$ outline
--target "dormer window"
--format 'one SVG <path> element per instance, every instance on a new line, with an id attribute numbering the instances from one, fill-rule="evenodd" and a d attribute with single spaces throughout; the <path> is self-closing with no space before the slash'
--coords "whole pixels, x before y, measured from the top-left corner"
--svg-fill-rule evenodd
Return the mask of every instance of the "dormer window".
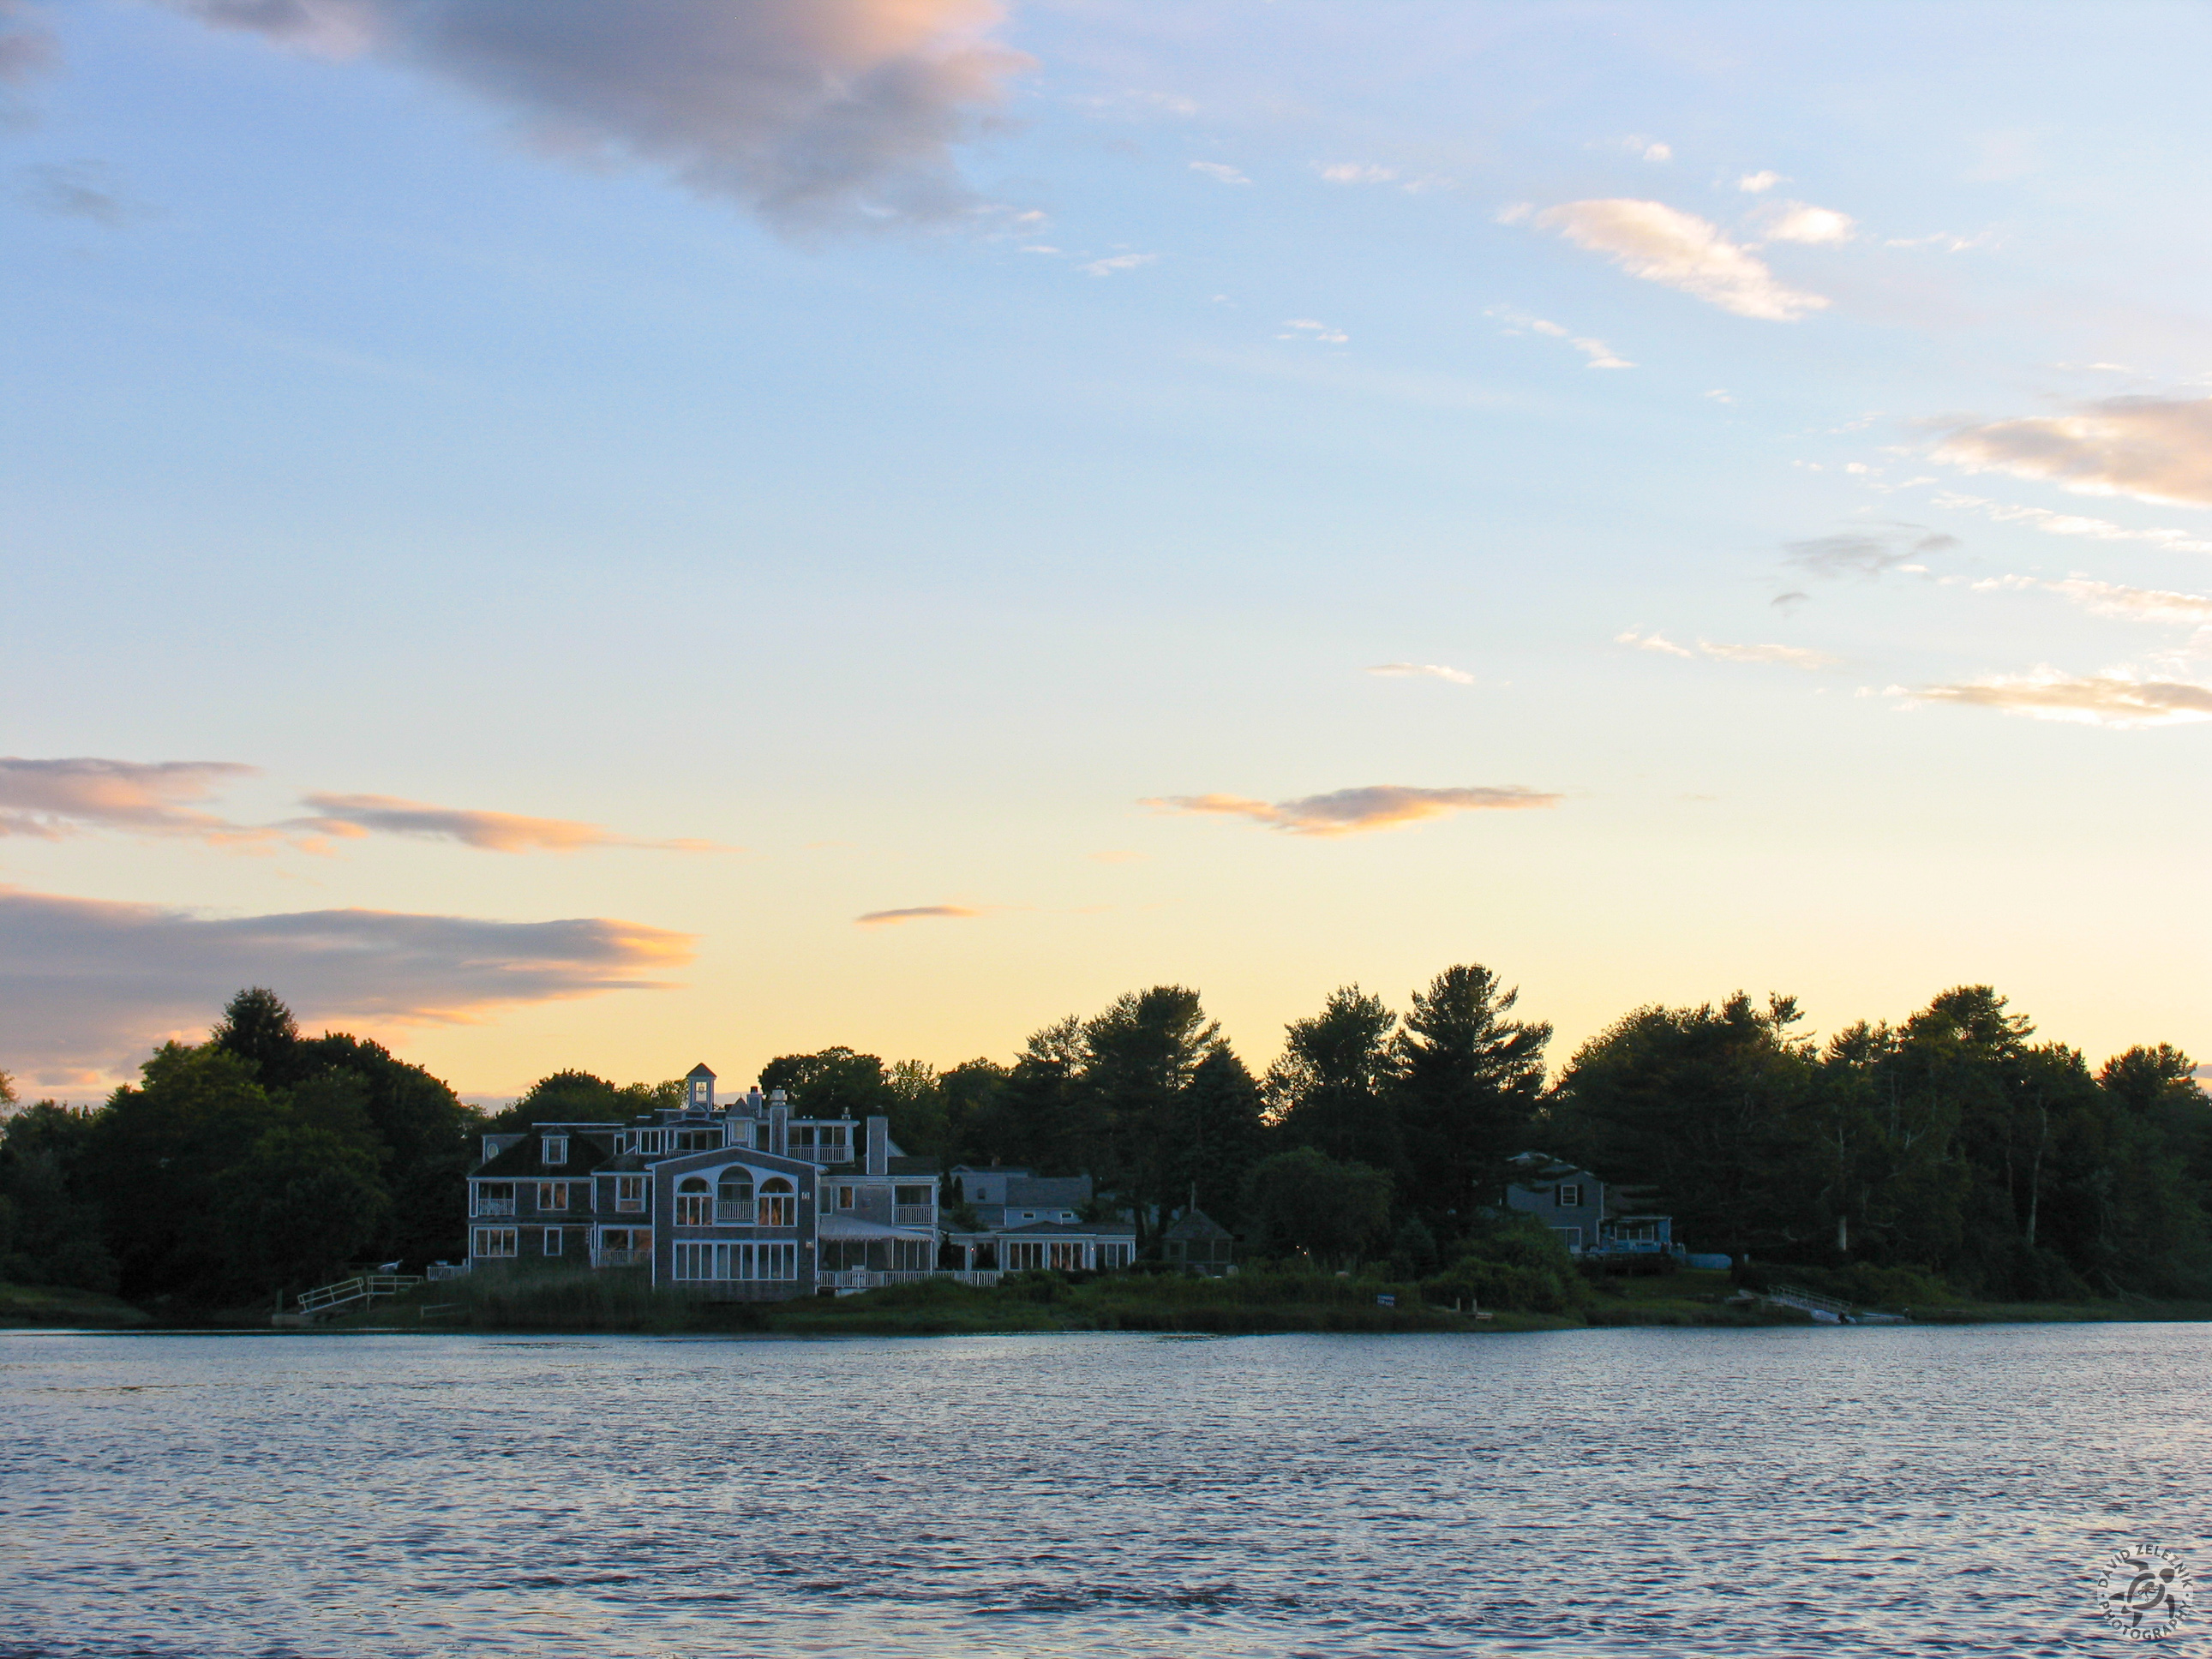
<path id="1" fill-rule="evenodd" d="M 565 1164 L 568 1161 L 568 1139 L 566 1135 L 547 1135 L 542 1140 L 542 1161 L 548 1165 Z"/>

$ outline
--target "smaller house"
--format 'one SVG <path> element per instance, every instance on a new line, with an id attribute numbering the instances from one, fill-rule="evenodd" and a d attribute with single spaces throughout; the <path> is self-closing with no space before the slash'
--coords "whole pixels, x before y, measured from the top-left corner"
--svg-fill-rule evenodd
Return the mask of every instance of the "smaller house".
<path id="1" fill-rule="evenodd" d="M 1558 1234 L 1571 1255 L 1607 1260 L 1684 1256 L 1684 1249 L 1673 1239 L 1671 1216 L 1650 1210 L 1642 1202 L 1647 1189 L 1607 1184 L 1590 1172 L 1540 1152 L 1528 1152 L 1511 1160 L 1518 1174 L 1506 1193 L 1509 1210 L 1533 1215 Z"/>
<path id="2" fill-rule="evenodd" d="M 1221 1277 L 1236 1273 L 1234 1235 L 1194 1206 L 1187 1209 L 1162 1234 L 1163 1257 L 1170 1265 L 1194 1276 Z"/>
<path id="3" fill-rule="evenodd" d="M 957 1165 L 950 1173 L 951 1209 L 965 1205 L 978 1224 L 970 1231 L 948 1224 L 939 1264 L 963 1272 L 1032 1270 L 1097 1271 L 1127 1267 L 1135 1258 L 1135 1228 L 1130 1222 L 1087 1222 L 1082 1214 L 1095 1197 L 1091 1176 L 1039 1177 L 1024 1167 Z"/>

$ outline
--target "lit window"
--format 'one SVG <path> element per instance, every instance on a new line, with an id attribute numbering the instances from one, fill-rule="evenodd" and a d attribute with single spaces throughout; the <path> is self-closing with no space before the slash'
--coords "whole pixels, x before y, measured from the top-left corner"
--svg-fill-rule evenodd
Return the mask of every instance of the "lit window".
<path id="1" fill-rule="evenodd" d="M 842 1210 L 849 1210 L 856 1207 L 857 1197 L 857 1189 L 850 1186 L 842 1186 L 837 1188 L 837 1207 Z"/>
<path id="2" fill-rule="evenodd" d="M 501 1228 L 478 1228 L 474 1231 L 472 1255 L 480 1258 L 513 1258 L 518 1254 L 518 1229 L 512 1227 Z"/>
<path id="3" fill-rule="evenodd" d="M 538 1182 L 536 1186 L 536 1206 L 539 1212 L 566 1211 L 569 1206 L 569 1182 L 556 1181 Z"/>
<path id="4" fill-rule="evenodd" d="M 757 1209 L 757 1224 L 763 1227 L 789 1227 L 796 1224 L 796 1195 L 791 1182 L 781 1177 L 774 1177 L 761 1184 Z"/>
<path id="5" fill-rule="evenodd" d="M 544 1138 L 542 1144 L 542 1161 L 548 1165 L 565 1164 L 568 1160 L 568 1138 L 564 1135 L 549 1135 Z"/>
<path id="6" fill-rule="evenodd" d="M 615 1206 L 617 1211 L 641 1212 L 646 1208 L 646 1177 L 641 1175 L 621 1175 L 615 1179 L 616 1198 Z"/>
<path id="7" fill-rule="evenodd" d="M 691 1226 L 709 1224 L 713 1221 L 711 1194 L 708 1182 L 704 1176 L 694 1176 L 680 1181 L 677 1190 L 676 1220 L 678 1224 Z"/>

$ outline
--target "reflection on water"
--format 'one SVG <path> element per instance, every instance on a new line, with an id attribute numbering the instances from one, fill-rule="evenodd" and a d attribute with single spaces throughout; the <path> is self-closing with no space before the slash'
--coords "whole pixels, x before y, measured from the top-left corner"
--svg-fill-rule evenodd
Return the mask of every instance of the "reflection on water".
<path id="1" fill-rule="evenodd" d="M 1160 1340 L 1127 1335 L 823 1341 L 0 1334 L 0 1655 L 415 1659 L 415 1656 L 962 1656 L 2067 1654 L 2125 1649 L 2087 1615 L 2093 1569 L 2122 1542 L 2162 1540 L 2205 1571 L 2209 1326 L 1583 1332 L 1534 1336 Z"/>

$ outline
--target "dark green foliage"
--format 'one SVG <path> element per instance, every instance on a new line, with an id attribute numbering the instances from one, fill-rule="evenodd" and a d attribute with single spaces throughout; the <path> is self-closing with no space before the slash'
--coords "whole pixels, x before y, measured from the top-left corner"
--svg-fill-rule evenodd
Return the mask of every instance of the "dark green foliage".
<path id="1" fill-rule="evenodd" d="M 78 1197 L 83 1150 L 91 1128 L 89 1115 L 45 1101 L 8 1116 L 0 1130 L 0 1280 L 112 1293 L 118 1283 L 118 1267 L 102 1237 L 98 1211 Z M 13 1102 L 3 1075 L 0 1074 L 0 1105 Z"/>
<path id="2" fill-rule="evenodd" d="M 1544 1085 L 1544 1052 L 1553 1028 L 1507 1018 L 1517 1000 L 1517 990 L 1503 988 L 1488 968 L 1464 963 L 1438 975 L 1426 992 L 1416 993 L 1398 1045 L 1395 1084 L 1404 1144 L 1419 1152 L 1407 1160 L 1405 1200 L 1417 1209 L 1443 1218 L 1471 1214 L 1476 1206 L 1500 1203 L 1507 1181 L 1509 1158 L 1527 1149 L 1526 1133 L 1540 1103 Z"/>
<path id="3" fill-rule="evenodd" d="M 1214 1048 L 1198 1065 L 1183 1095 L 1176 1127 L 1182 1155 L 1171 1179 L 1171 1197 L 1181 1196 L 1233 1231 L 1240 1224 L 1243 1187 L 1247 1176 L 1261 1154 L 1264 1133 L 1261 1087 L 1240 1059 L 1225 1046 Z"/>
<path id="4" fill-rule="evenodd" d="M 1393 1092 L 1397 1080 L 1395 1052 L 1391 1038 L 1397 1018 L 1383 1002 L 1353 984 L 1332 993 L 1320 1013 L 1287 1026 L 1284 1054 L 1269 1073 L 1267 1089 L 1281 1137 L 1291 1146 L 1310 1147 L 1338 1160 L 1358 1160 L 1394 1171 L 1402 1167 L 1407 1152 Z"/>
<path id="5" fill-rule="evenodd" d="M 1273 1155 L 1253 1168 L 1243 1196 L 1243 1212 L 1254 1241 L 1261 1253 L 1273 1256 L 1302 1255 L 1328 1264 L 1353 1262 L 1387 1237 L 1392 1187 L 1388 1173 L 1360 1163 L 1340 1163 L 1310 1146 Z"/>
<path id="6" fill-rule="evenodd" d="M 1409 1279 L 1425 1279 L 1435 1273 L 1439 1264 L 1439 1252 L 1434 1236 L 1417 1215 L 1407 1218 L 1393 1237 L 1389 1261 L 1394 1277 Z"/>
<path id="7" fill-rule="evenodd" d="M 1588 1300 L 1572 1258 L 1550 1229 L 1516 1215 L 1486 1219 L 1478 1224 L 1463 1245 L 1462 1253 L 1447 1271 L 1423 1284 L 1423 1294 L 1432 1302 L 1464 1301 L 1468 1307 L 1556 1314 L 1571 1311 Z"/>

